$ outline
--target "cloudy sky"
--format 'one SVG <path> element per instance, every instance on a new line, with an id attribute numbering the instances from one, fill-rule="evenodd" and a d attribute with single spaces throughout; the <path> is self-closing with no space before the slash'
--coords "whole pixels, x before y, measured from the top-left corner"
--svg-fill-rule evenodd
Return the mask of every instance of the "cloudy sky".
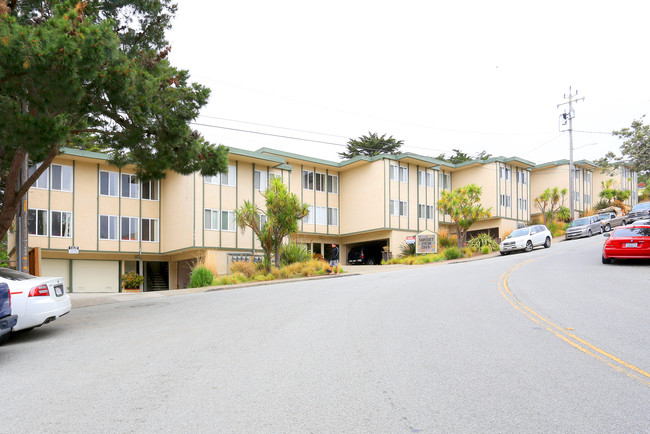
<path id="1" fill-rule="evenodd" d="M 559 117 L 566 106 L 558 108 L 571 88 L 585 99 L 575 104 L 574 158 L 597 159 L 610 150 L 618 151 L 620 140 L 606 133 L 625 127 L 649 111 L 650 93 L 649 27 L 650 1 L 547 1 L 543 2 L 503 1 L 389 1 L 331 0 L 326 2 L 241 0 L 231 1 L 181 0 L 170 38 L 173 65 L 190 71 L 192 80 L 212 88 L 210 103 L 201 112 L 196 128 L 210 141 L 248 150 L 270 147 L 336 161 L 347 140 L 375 131 L 404 141 L 403 151 L 433 156 L 459 149 L 472 155 L 484 150 L 493 155 L 516 156 L 540 163 L 569 157 L 569 135 L 559 131 Z"/>

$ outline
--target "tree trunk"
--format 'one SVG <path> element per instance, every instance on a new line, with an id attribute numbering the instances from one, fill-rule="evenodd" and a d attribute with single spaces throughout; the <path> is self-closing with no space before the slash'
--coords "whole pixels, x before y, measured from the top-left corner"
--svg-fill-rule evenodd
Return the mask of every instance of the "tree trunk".
<path id="1" fill-rule="evenodd" d="M 461 230 L 459 225 L 457 223 L 456 227 L 457 239 L 457 245 L 459 249 L 462 249 L 463 238 L 461 236 Z"/>
<path id="2" fill-rule="evenodd" d="M 280 251 L 280 245 L 278 242 L 275 247 L 275 266 L 278 268 L 280 268 L 281 264 Z"/>

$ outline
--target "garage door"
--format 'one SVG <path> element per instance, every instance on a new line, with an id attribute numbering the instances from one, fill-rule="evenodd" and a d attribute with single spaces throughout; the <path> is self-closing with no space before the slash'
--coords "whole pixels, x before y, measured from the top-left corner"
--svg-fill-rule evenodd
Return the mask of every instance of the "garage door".
<path id="1" fill-rule="evenodd" d="M 73 292 L 119 292 L 119 261 L 103 261 L 81 260 L 75 260 L 72 265 L 73 275 L 72 282 L 73 288 Z"/>
<path id="2" fill-rule="evenodd" d="M 69 293 L 70 277 L 69 273 L 70 271 L 70 264 L 69 260 L 63 259 L 42 259 L 41 264 L 41 268 L 40 272 L 41 276 L 46 277 L 64 277 L 64 286 Z"/>

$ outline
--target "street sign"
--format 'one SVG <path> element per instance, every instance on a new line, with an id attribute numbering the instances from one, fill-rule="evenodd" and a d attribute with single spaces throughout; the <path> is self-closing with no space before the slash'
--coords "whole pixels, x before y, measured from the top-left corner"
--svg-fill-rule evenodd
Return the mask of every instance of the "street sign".
<path id="1" fill-rule="evenodd" d="M 416 240 L 416 237 L 414 236 L 407 236 L 406 239 L 405 243 L 408 245 L 409 244 L 415 244 Z"/>

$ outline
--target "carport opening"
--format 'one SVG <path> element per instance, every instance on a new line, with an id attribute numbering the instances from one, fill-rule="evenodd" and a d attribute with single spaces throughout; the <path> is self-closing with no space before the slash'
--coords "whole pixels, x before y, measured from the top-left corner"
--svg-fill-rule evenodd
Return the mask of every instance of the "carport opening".
<path id="1" fill-rule="evenodd" d="M 375 240 L 357 243 L 350 243 L 345 245 L 347 257 L 345 258 L 341 258 L 344 263 L 348 265 L 359 264 L 368 264 L 371 262 L 376 265 L 381 263 L 382 255 L 385 246 L 388 246 L 388 239 L 383 239 L 381 240 Z M 360 248 L 362 248 L 363 258 L 359 257 Z"/>

